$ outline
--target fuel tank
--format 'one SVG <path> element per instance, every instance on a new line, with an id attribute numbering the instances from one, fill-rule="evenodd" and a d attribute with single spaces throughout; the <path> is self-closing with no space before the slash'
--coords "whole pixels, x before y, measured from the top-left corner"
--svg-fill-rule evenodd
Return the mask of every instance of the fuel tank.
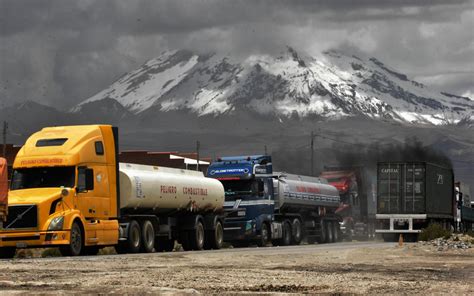
<path id="1" fill-rule="evenodd" d="M 300 208 L 298 207 L 314 208 L 321 206 L 336 208 L 339 206 L 340 198 L 338 190 L 333 186 L 328 184 L 325 179 L 283 173 L 276 179 L 274 179 L 274 186 L 276 207 L 281 209 L 286 208 Z"/>
<path id="2" fill-rule="evenodd" d="M 218 181 L 214 179 L 204 177 L 202 172 L 156 166 L 152 166 L 124 163 L 120 163 L 119 168 L 120 192 L 120 208 L 125 209 L 129 212 L 167 212 L 176 210 L 201 211 L 218 211 L 223 208 L 224 200 L 224 189 L 222 184 Z"/>

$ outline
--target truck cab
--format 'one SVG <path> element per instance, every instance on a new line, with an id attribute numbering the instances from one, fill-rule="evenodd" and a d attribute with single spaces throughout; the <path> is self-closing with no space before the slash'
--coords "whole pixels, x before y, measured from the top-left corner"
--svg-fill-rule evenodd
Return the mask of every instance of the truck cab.
<path id="1" fill-rule="evenodd" d="M 2 257 L 12 257 L 16 248 L 57 246 L 64 255 L 76 255 L 87 252 L 96 252 L 98 247 L 116 244 L 119 236 L 118 212 L 117 161 L 117 130 L 109 125 L 88 125 L 45 128 L 31 136 L 19 152 L 13 164 L 13 171 L 9 196 L 8 217 L 0 234 L 0 253 Z"/>
<path id="2" fill-rule="evenodd" d="M 325 166 L 325 170 L 321 173 L 320 177 L 325 178 L 332 185 L 338 189 L 341 199 L 341 203 L 336 212 L 342 218 L 341 227 L 341 231 L 344 238 L 351 241 L 354 236 L 358 239 L 366 239 L 375 237 L 376 186 L 375 173 L 371 173 L 365 166 Z"/>
<path id="3" fill-rule="evenodd" d="M 252 156 L 224 157 L 218 159 L 209 166 L 207 173 L 208 177 L 214 178 L 220 180 L 224 187 L 225 193 L 225 198 L 224 209 L 226 214 L 226 218 L 224 224 L 224 240 L 239 246 L 239 242 L 248 241 L 253 241 L 260 245 L 264 245 L 270 238 L 270 229 L 273 217 L 275 202 L 273 192 L 273 184 L 271 156 L 261 155 L 256 155 Z"/>

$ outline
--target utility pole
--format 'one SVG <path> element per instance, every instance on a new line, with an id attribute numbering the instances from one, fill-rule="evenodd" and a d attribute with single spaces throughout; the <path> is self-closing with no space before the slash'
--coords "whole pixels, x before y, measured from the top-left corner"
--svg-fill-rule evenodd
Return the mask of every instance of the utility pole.
<path id="1" fill-rule="evenodd" d="M 5 120 L 3 123 L 3 154 L 2 154 L 5 159 L 6 157 L 6 138 L 7 134 L 8 124 Z"/>
<path id="2" fill-rule="evenodd" d="M 264 145 L 264 149 L 265 155 L 268 155 L 267 150 L 267 145 Z"/>
<path id="3" fill-rule="evenodd" d="M 314 133 L 312 130 L 311 135 L 311 176 L 315 175 L 314 174 Z"/>
<path id="4" fill-rule="evenodd" d="M 200 151 L 200 141 L 198 141 L 200 140 L 196 141 L 196 147 L 197 159 L 197 163 L 196 170 L 199 171 L 199 167 Z"/>

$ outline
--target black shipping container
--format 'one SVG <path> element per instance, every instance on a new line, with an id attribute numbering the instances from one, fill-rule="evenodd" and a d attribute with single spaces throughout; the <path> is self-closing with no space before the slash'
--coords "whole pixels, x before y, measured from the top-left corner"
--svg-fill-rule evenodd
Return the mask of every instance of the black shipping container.
<path id="1" fill-rule="evenodd" d="M 453 217 L 454 195 L 454 178 L 452 169 L 425 162 L 383 162 L 378 163 L 377 178 L 377 214 L 426 214 L 430 217 L 448 218 Z"/>

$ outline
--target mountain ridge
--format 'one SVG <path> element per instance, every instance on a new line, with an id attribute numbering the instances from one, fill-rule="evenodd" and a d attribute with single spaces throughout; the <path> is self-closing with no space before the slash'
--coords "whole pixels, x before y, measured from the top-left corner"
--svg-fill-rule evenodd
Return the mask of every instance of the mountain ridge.
<path id="1" fill-rule="evenodd" d="M 474 119 L 474 102 L 470 98 L 434 91 L 386 65 L 374 57 L 362 57 L 336 51 L 323 52 L 322 57 L 314 58 L 289 47 L 279 55 L 252 55 L 239 59 L 232 56 L 213 53 L 205 54 L 197 54 L 187 50 L 181 50 L 166 52 L 154 59 L 150 60 L 137 69 L 124 75 L 107 88 L 74 107 L 73 111 L 78 113 L 85 104 L 106 99 L 116 100 L 130 112 L 137 115 L 153 107 L 163 112 L 174 110 L 187 110 L 197 116 L 209 115 L 224 116 L 240 108 L 245 107 L 258 113 L 284 118 L 316 115 L 328 119 L 338 119 L 350 116 L 363 116 L 416 124 L 451 124 Z"/>

